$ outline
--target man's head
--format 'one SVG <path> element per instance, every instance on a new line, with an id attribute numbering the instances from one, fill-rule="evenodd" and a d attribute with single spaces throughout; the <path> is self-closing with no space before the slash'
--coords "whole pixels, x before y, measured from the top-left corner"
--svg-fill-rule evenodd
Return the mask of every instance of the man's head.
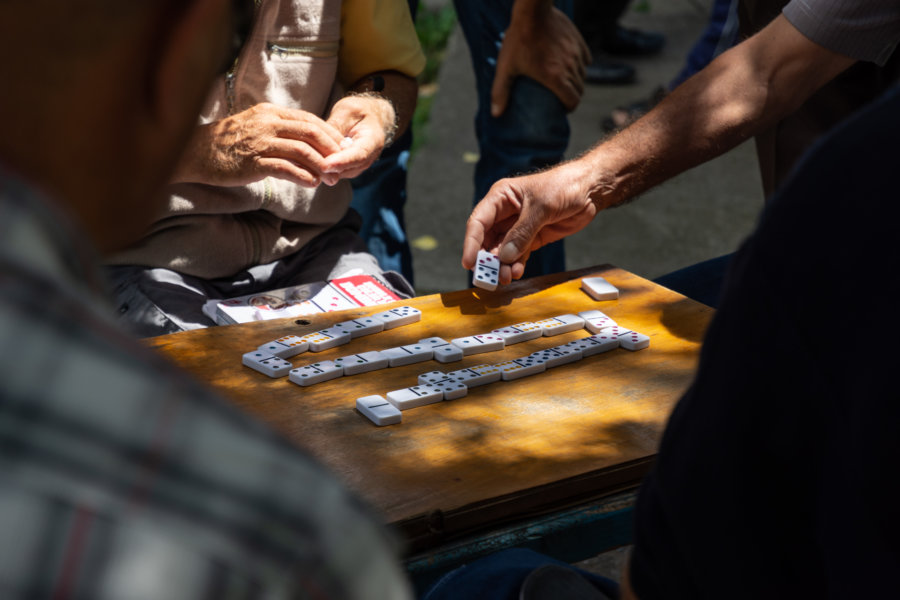
<path id="1" fill-rule="evenodd" d="M 250 0 L 0 0 L 0 132 L 0 161 L 46 189 L 65 206 L 103 251 L 133 242 L 150 222 L 162 199 L 159 193 L 196 122 L 197 114 L 213 80 L 233 56 L 237 9 L 253 8 Z"/>

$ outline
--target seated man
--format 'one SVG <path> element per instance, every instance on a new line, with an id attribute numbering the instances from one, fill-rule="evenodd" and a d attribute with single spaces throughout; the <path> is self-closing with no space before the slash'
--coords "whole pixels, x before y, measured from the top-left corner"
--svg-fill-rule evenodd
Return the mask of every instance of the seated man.
<path id="1" fill-rule="evenodd" d="M 883 598 L 896 596 L 897 541 L 900 530 L 897 489 L 890 476 L 900 458 L 900 410 L 894 372 L 900 327 L 896 318 L 900 253 L 895 238 L 900 215 L 895 169 L 900 162 L 900 87 L 861 115 L 849 121 L 809 155 L 768 208 L 754 234 L 734 257 L 720 308 L 705 338 L 697 377 L 670 417 L 655 468 L 642 485 L 637 507 L 635 545 L 625 598 Z"/>
<path id="2" fill-rule="evenodd" d="M 164 197 L 155 193 L 167 180 L 174 161 L 194 127 L 199 110 L 216 73 L 232 62 L 239 43 L 229 48 L 238 12 L 253 3 L 242 0 L 79 0 L 5 0 L 0 3 L 0 237 L 0 521 L 0 596 L 6 600 L 33 598 L 149 599 L 226 598 L 408 598 L 408 588 L 385 533 L 365 507 L 310 458 L 123 334 L 103 286 L 96 253 L 119 249 L 144 231 Z"/>
<path id="3" fill-rule="evenodd" d="M 201 123 L 174 173 L 168 205 L 155 215 L 154 223 L 140 242 L 108 257 L 121 315 L 138 334 L 148 336 L 213 325 L 201 310 L 206 299 L 231 297 L 333 278 L 354 269 L 380 278 L 399 295 L 412 296 L 413 290 L 399 274 L 383 273 L 358 236 L 359 216 L 348 210 L 351 198 L 349 179 L 366 170 L 393 136 L 407 128 L 416 100 L 415 76 L 425 63 L 405 0 L 350 0 L 317 4 L 308 0 L 263 0 L 257 4 L 254 29 L 239 59 L 214 87 L 202 113 Z"/>

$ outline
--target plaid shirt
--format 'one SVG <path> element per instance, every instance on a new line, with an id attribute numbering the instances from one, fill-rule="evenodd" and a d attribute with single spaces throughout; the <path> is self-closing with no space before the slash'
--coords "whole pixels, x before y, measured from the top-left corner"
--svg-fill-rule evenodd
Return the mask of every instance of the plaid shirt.
<path id="1" fill-rule="evenodd" d="M 410 592 L 382 527 L 326 471 L 289 444 L 121 333 L 102 294 L 94 253 L 67 228 L 57 211 L 21 182 L 0 170 L 0 597 L 72 599 L 219 598 L 407 598 Z"/>

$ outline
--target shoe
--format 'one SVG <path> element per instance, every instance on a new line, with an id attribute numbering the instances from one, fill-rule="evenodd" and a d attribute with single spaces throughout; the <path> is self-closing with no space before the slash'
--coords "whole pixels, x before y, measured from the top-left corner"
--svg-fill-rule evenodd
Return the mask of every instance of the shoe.
<path id="1" fill-rule="evenodd" d="M 622 63 L 610 62 L 596 58 L 593 61 L 586 69 L 585 80 L 588 83 L 602 85 L 617 85 L 633 83 L 637 74 L 633 66 Z"/>
<path id="2" fill-rule="evenodd" d="M 617 25 L 611 35 L 606 35 L 601 37 L 599 45 L 601 49 L 609 54 L 619 56 L 644 56 L 659 53 L 665 44 L 665 35 L 655 32 L 645 32 L 637 30 L 628 29 Z"/>
<path id="3" fill-rule="evenodd" d="M 659 85 L 649 98 L 633 102 L 626 106 L 621 106 L 616 108 L 611 112 L 610 116 L 602 120 L 602 127 L 608 134 L 625 128 L 630 125 L 653 108 L 667 95 L 668 91 L 665 87 Z"/>

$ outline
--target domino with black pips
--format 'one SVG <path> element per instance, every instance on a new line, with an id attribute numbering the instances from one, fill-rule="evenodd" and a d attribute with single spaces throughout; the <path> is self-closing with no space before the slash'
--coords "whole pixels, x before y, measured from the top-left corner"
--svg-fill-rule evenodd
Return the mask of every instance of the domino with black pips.
<path id="1" fill-rule="evenodd" d="M 337 364 L 333 361 L 323 361 L 292 369 L 289 375 L 290 381 L 304 387 L 338 378 L 343 375 L 343 367 Z"/>
<path id="2" fill-rule="evenodd" d="M 373 371 L 386 368 L 390 365 L 388 358 L 378 351 L 370 351 L 334 359 L 334 364 L 342 366 L 343 370 L 343 376 L 354 375 Z"/>
<path id="3" fill-rule="evenodd" d="M 385 326 L 384 322 L 376 316 L 369 316 L 337 323 L 331 327 L 335 329 L 348 332 L 352 339 L 380 332 L 384 330 Z"/>
<path id="4" fill-rule="evenodd" d="M 386 330 L 416 322 L 421 320 L 422 314 L 420 310 L 409 306 L 402 306 L 372 315 L 384 322 L 384 330 Z"/>
<path id="5" fill-rule="evenodd" d="M 444 391 L 438 387 L 431 384 L 425 384 L 388 392 L 385 398 L 394 405 L 399 410 L 406 410 L 442 401 L 444 396 Z"/>
<path id="6" fill-rule="evenodd" d="M 356 399 L 356 406 L 357 410 L 378 426 L 386 426 L 402 423 L 402 412 L 380 395 L 370 395 Z"/>
<path id="7" fill-rule="evenodd" d="M 504 381 L 510 381 L 518 379 L 545 371 L 547 367 L 544 359 L 534 355 L 531 355 L 521 358 L 508 361 L 495 365 L 501 372 L 501 376 Z"/>
<path id="8" fill-rule="evenodd" d="M 416 363 L 432 359 L 433 355 L 432 347 L 421 344 L 411 344 L 404 346 L 396 347 L 383 350 L 381 352 L 388 360 L 389 367 L 397 367 Z"/>
<path id="9" fill-rule="evenodd" d="M 279 378 L 287 375 L 291 368 L 291 363 L 279 357 L 269 353 L 257 350 L 242 354 L 242 364 L 272 378 Z"/>

